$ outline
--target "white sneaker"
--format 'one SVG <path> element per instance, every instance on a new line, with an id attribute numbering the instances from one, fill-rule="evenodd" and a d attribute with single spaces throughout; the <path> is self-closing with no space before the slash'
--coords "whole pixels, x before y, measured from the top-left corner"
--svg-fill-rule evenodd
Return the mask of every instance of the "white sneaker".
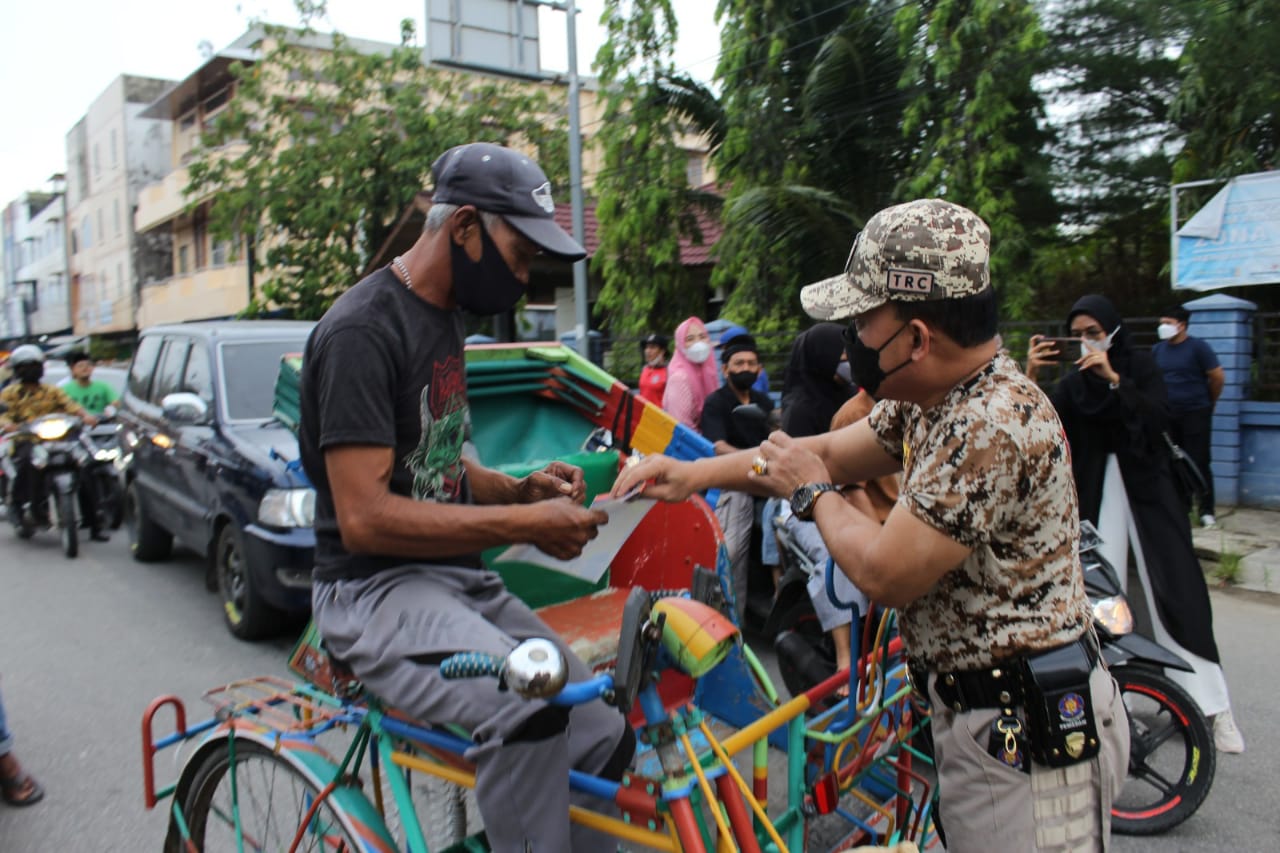
<path id="1" fill-rule="evenodd" d="M 1217 752 L 1238 754 L 1243 752 L 1245 748 L 1244 740 L 1240 731 L 1236 725 L 1231 711 L 1227 710 L 1216 715 L 1213 722 L 1214 739 Z"/>
<path id="2" fill-rule="evenodd" d="M 1213 514 L 1204 514 L 1200 519 L 1202 527 L 1206 529 L 1213 529 L 1217 527 L 1216 520 Z"/>

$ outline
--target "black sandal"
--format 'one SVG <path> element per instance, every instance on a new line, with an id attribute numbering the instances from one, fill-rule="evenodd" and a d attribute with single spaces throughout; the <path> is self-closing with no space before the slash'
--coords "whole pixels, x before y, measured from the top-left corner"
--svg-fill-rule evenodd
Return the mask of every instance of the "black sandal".
<path id="1" fill-rule="evenodd" d="M 11 806 L 20 807 L 33 805 L 41 801 L 44 795 L 43 787 L 29 774 L 23 773 L 13 778 L 0 779 L 0 793 L 5 803 Z"/>

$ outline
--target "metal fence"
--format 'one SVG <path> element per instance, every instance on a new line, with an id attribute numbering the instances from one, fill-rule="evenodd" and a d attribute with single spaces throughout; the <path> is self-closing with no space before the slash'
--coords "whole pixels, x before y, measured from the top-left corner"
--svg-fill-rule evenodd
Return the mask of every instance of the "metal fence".
<path id="1" fill-rule="evenodd" d="M 1250 399 L 1271 402 L 1280 402 L 1280 312 L 1255 313 L 1254 320 L 1254 340 Z"/>

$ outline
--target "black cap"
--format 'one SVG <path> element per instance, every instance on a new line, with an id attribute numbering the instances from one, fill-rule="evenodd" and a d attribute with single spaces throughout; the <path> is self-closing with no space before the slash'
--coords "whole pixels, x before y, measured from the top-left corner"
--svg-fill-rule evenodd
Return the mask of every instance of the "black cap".
<path id="1" fill-rule="evenodd" d="M 586 257 L 586 250 L 555 222 L 550 182 L 543 170 L 530 158 L 516 151 L 491 143 L 477 142 L 454 147 L 439 157 L 432 166 L 434 184 L 433 202 L 460 205 L 473 205 L 480 210 L 500 215 L 513 227 L 547 253 L 566 260 L 575 261 Z"/>
<path id="2" fill-rule="evenodd" d="M 665 351 L 669 352 L 669 341 L 667 337 L 663 335 L 655 333 L 651 333 L 641 340 L 641 348 L 650 345 L 655 345 L 660 347 Z"/>
<path id="3" fill-rule="evenodd" d="M 734 335 L 722 344 L 720 354 L 722 364 L 727 364 L 734 354 L 745 351 L 754 353 L 758 355 L 759 351 L 755 338 L 749 334 Z"/>

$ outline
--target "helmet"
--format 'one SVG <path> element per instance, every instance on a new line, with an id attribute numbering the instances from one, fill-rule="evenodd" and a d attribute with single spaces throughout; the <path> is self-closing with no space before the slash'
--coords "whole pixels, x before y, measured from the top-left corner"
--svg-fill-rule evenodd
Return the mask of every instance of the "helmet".
<path id="1" fill-rule="evenodd" d="M 38 346 L 31 344 L 27 344 L 18 347 L 10 354 L 9 363 L 13 368 L 24 364 L 43 364 L 45 360 L 44 352 Z"/>

